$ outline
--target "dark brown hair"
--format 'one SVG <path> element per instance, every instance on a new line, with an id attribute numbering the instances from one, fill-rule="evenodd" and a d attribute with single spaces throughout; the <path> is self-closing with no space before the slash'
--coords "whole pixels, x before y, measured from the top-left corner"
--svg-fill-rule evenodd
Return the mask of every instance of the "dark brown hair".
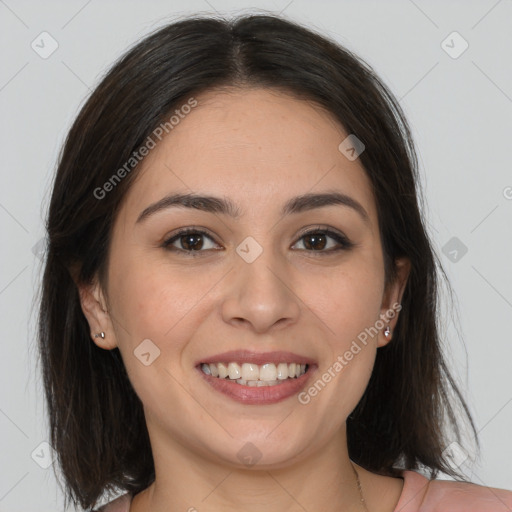
<path id="1" fill-rule="evenodd" d="M 47 403 L 51 441 L 65 480 L 66 499 L 85 508 L 94 506 L 104 491 L 121 489 L 135 494 L 149 486 L 156 476 L 142 405 L 129 380 L 118 349 L 104 350 L 91 341 L 89 327 L 80 306 L 77 283 L 89 283 L 97 275 L 104 279 L 113 222 L 120 205 L 137 172 L 137 165 L 101 199 L 96 192 L 123 166 L 153 132 L 175 109 L 200 92 L 227 86 L 275 88 L 314 102 L 333 114 L 348 133 L 356 135 L 366 146 L 359 158 L 373 186 L 384 253 L 387 282 L 395 278 L 394 260 L 402 255 L 412 262 L 392 343 L 378 349 L 375 366 L 364 396 L 347 420 L 349 458 L 373 472 L 397 477 L 399 468 L 429 470 L 432 479 L 441 471 L 463 480 L 442 453 L 449 441 L 461 440 L 455 402 L 476 433 L 471 415 L 443 359 L 438 323 L 439 275 L 446 277 L 433 250 L 420 213 L 417 162 L 410 131 L 399 104 L 369 65 L 336 43 L 291 21 L 268 15 L 248 15 L 229 20 L 211 17 L 191 17 L 164 26 L 131 48 L 106 74 L 84 105 L 69 132 L 61 153 L 46 222 L 49 242 L 42 287 L 39 322 L 39 348 Z M 452 428 L 454 437 L 446 439 L 446 428 Z"/>

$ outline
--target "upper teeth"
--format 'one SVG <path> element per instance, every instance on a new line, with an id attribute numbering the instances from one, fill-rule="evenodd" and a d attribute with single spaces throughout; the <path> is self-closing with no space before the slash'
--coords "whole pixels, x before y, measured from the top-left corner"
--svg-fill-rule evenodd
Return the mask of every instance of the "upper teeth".
<path id="1" fill-rule="evenodd" d="M 228 378 L 232 380 L 253 381 L 265 381 L 267 382 L 298 377 L 305 373 L 306 369 L 306 365 L 297 363 L 280 363 L 276 365 L 273 363 L 268 363 L 261 365 L 250 363 L 239 364 L 235 362 L 226 363 L 203 363 L 201 367 L 205 374 L 220 378 Z"/>

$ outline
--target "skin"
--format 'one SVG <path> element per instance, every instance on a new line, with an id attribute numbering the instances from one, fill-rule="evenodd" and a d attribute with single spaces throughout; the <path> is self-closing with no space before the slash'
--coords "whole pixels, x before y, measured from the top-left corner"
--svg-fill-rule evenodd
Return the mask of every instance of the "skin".
<path id="1" fill-rule="evenodd" d="M 380 330 L 325 388 L 305 406 L 295 396 L 273 405 L 250 405 L 239 403 L 212 389 L 194 368 L 196 362 L 225 351 L 242 348 L 258 352 L 284 350 L 310 357 L 317 362 L 312 383 L 349 348 L 354 339 L 400 301 L 410 268 L 408 260 L 397 260 L 398 279 L 385 288 L 383 259 L 376 207 L 369 180 L 359 160 L 349 161 L 337 148 L 347 135 L 334 117 L 313 103 L 267 89 L 230 89 L 210 92 L 197 97 L 199 104 L 146 157 L 116 219 L 111 242 L 107 283 L 80 286 L 82 308 L 88 320 L 93 341 L 107 351 L 118 346 L 133 386 L 143 403 L 156 468 L 156 482 L 133 498 L 130 512 L 203 510 L 214 511 L 260 511 L 263 503 L 266 511 L 362 511 L 356 481 L 347 450 L 345 421 L 368 385 L 378 348 L 390 342 Z M 140 212 L 168 194 L 192 192 L 230 198 L 241 211 L 240 219 L 186 208 L 168 208 L 137 223 Z M 403 480 L 379 476 L 356 465 L 368 509 L 373 512 L 393 512 L 402 490 Z M 298 195 L 335 190 L 350 196 L 366 209 L 368 222 L 348 206 L 333 205 L 281 217 L 279 211 L 287 200 Z M 166 250 L 161 244 L 180 228 L 189 226 L 204 228 L 212 238 L 202 237 L 203 246 L 195 259 L 179 239 L 172 244 L 183 252 Z M 355 246 L 347 250 L 327 252 L 339 243 L 328 237 L 326 246 L 302 237 L 302 230 L 319 224 L 344 234 Z M 239 257 L 235 248 L 249 235 L 264 249 L 252 264 Z M 133 353 L 144 339 L 151 339 L 161 354 L 147 367 Z M 253 443 L 262 455 L 256 465 L 247 468 L 236 455 L 247 442 Z M 387 322 L 393 331 L 399 315 Z M 92 336 L 103 330 L 105 339 Z"/>

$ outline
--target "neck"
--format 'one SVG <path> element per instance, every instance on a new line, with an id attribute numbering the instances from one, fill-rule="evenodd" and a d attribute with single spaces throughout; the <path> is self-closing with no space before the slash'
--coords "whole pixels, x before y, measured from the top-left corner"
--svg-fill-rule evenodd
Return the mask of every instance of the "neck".
<path id="1" fill-rule="evenodd" d="M 283 461 L 279 466 L 259 469 L 257 464 L 249 468 L 241 469 L 191 450 L 186 447 L 167 438 L 165 443 L 154 443 L 154 434 L 152 440 L 155 468 L 155 482 L 144 492 L 136 496 L 129 512 L 150 510 L 154 512 L 197 511 L 207 508 L 210 512 L 237 512 L 241 510 L 248 512 L 261 512 L 263 504 L 266 512 L 321 510 L 325 512 L 359 512 L 364 511 L 353 465 L 348 456 L 346 444 L 346 433 L 343 428 L 331 441 L 309 456 L 292 461 Z"/>

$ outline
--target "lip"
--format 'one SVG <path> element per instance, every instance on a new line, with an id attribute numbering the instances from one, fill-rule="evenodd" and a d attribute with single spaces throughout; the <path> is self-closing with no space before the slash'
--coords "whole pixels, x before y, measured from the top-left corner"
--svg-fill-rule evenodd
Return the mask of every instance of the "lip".
<path id="1" fill-rule="evenodd" d="M 197 363 L 196 369 L 204 380 L 215 390 L 234 400 L 246 405 L 264 405 L 278 403 L 299 393 L 307 384 L 315 372 L 317 366 L 312 359 L 289 352 L 274 352 L 258 353 L 245 350 L 227 352 L 203 359 Z M 298 378 L 288 379 L 278 385 L 257 387 L 242 385 L 228 379 L 222 379 L 205 374 L 201 369 L 201 363 L 217 363 L 219 362 L 227 363 L 232 362 L 260 364 L 271 363 L 277 364 L 281 362 L 307 364 L 309 370 Z"/>
<path id="2" fill-rule="evenodd" d="M 312 366 L 316 363 L 313 359 L 290 352 L 283 351 L 263 352 L 255 352 L 247 350 L 237 350 L 233 351 L 230 351 L 208 357 L 205 357 L 200 360 L 196 361 L 195 366 L 199 366 L 203 363 L 228 363 L 232 362 L 243 363 L 251 363 L 261 365 L 267 363 L 272 363 L 276 364 L 281 363 L 292 363 L 307 364 Z"/>
<path id="3" fill-rule="evenodd" d="M 310 366 L 305 374 L 297 378 L 289 379 L 282 383 L 272 386 L 253 387 L 242 385 L 228 379 L 223 379 L 206 375 L 198 368 L 201 375 L 215 390 L 222 393 L 232 399 L 246 405 L 264 405 L 277 403 L 297 394 L 304 388 L 314 373 L 316 366 Z"/>

